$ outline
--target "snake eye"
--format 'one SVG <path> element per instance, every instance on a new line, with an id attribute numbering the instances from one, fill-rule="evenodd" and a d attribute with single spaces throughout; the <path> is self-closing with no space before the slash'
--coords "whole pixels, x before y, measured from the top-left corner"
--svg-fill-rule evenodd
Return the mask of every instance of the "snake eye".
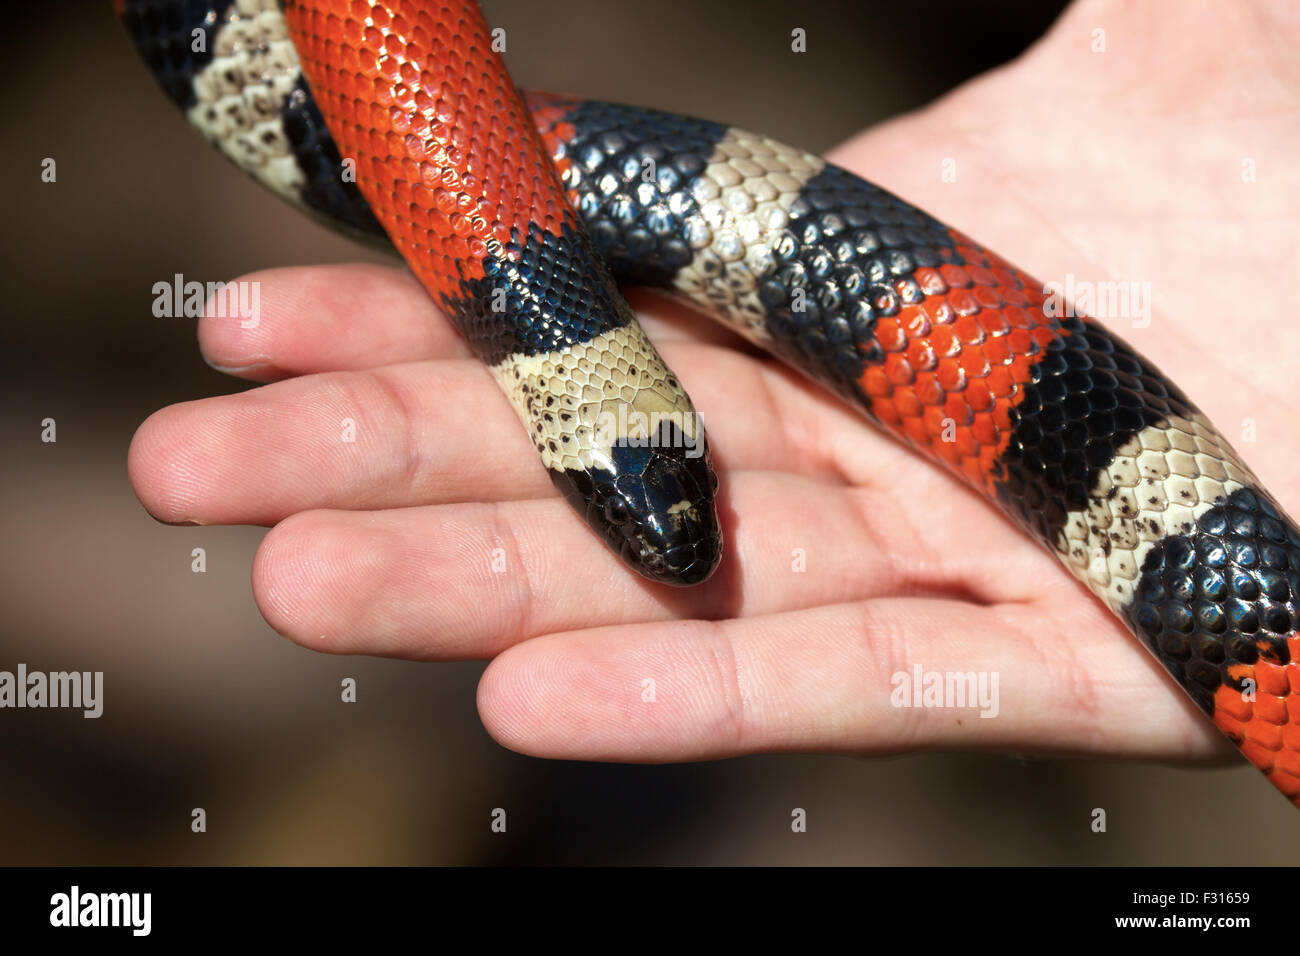
<path id="1" fill-rule="evenodd" d="M 630 515 L 628 507 L 624 499 L 616 494 L 609 497 L 605 505 L 604 511 L 606 520 L 611 524 L 620 526 L 627 522 Z"/>

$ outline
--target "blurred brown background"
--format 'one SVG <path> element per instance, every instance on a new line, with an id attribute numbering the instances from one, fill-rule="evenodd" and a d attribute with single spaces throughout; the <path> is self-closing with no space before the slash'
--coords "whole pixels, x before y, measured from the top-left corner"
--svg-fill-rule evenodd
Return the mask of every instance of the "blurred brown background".
<path id="1" fill-rule="evenodd" d="M 245 387 L 206 368 L 196 349 L 192 320 L 153 318 L 151 285 L 176 273 L 225 280 L 259 267 L 373 258 L 265 195 L 193 134 L 147 75 L 105 1 L 20 4 L 3 38 L 6 217 L 3 264 L 8 311 L 0 331 L 0 432 L 5 462 L 0 510 L 0 668 L 104 670 L 106 707 L 99 721 L 68 711 L 0 711 L 0 862 L 114 864 L 249 863 L 797 863 L 802 864 L 1291 863 L 1292 811 L 1249 767 L 1212 771 L 962 754 L 875 760 L 817 756 L 766 756 L 679 767 L 587 765 L 529 759 L 501 749 L 480 728 L 473 701 L 481 664 L 430 665 L 315 655 L 275 636 L 252 605 L 248 571 L 262 529 L 161 527 L 144 513 L 128 485 L 124 457 L 135 426 L 158 406 Z M 510 37 L 509 65 L 520 84 L 703 114 L 820 151 L 867 125 L 923 104 L 964 79 L 1013 57 L 1051 24 L 1060 4 L 1023 0 L 988 7 L 949 0 L 912 4 L 846 0 L 764 3 L 747 0 L 491 0 L 485 8 Z M 1253 821 L 1226 840 L 1187 839 L 1227 821 Z M 1087 826 L 1091 807 L 1107 807 L 1110 832 L 1097 836 Z M 488 815 L 498 805 L 510 812 L 509 834 L 492 835 Z M 808 54 L 788 55 L 791 26 L 808 30 Z M 339 703 L 342 677 L 358 679 L 359 703 Z M 790 809 L 808 809 L 809 832 L 790 833 Z M 207 809 L 208 833 L 190 833 L 190 808 Z M 40 442 L 40 421 L 57 419 L 58 444 Z M 57 184 L 39 181 L 42 158 L 57 159 Z M 193 547 L 207 549 L 208 573 L 190 572 Z"/>

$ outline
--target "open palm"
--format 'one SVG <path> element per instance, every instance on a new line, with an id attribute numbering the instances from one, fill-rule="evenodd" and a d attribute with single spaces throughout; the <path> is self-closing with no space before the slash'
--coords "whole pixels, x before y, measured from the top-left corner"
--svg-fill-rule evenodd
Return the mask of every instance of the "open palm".
<path id="1" fill-rule="evenodd" d="M 625 569 L 554 492 L 506 398 L 405 270 L 343 265 L 260 272 L 262 317 L 253 330 L 230 318 L 204 318 L 199 339 L 209 362 L 269 386 L 166 408 L 143 424 L 131 449 L 131 477 L 146 508 L 165 522 L 273 524 L 254 561 L 254 594 L 275 629 L 312 649 L 435 660 L 492 658 L 478 691 L 486 728 L 506 747 L 549 757 L 659 761 L 784 749 L 872 752 L 971 747 L 1203 760 L 1231 750 L 1137 642 L 1051 557 L 958 481 L 878 432 L 827 394 L 672 301 L 631 289 L 633 306 L 701 411 L 714 447 L 727 552 L 717 576 L 698 589 L 674 590 L 646 582 Z M 1235 441 L 1245 419 L 1259 441 L 1239 448 L 1284 505 L 1300 503 L 1300 483 L 1287 466 L 1300 430 L 1287 411 L 1300 328 L 1278 325 L 1290 306 L 1289 272 L 1300 244 L 1299 73 L 1287 53 L 1300 33 L 1296 12 L 1259 6 L 1181 7 L 1176 24 L 1138 8 L 1080 3 L 1029 54 L 917 114 L 865 133 L 830 158 L 913 201 L 1040 277 L 1150 281 L 1157 306 L 1149 327 L 1114 329 L 1163 367 Z M 923 671 L 997 673 L 998 713 L 892 706 L 893 675 Z"/>

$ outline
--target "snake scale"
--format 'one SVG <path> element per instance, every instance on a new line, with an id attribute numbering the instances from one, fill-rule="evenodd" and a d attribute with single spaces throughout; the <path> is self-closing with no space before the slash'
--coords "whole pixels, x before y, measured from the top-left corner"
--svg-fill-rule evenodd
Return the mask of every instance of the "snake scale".
<path id="1" fill-rule="evenodd" d="M 349 232 L 391 242 L 508 395 L 553 482 L 601 538 L 641 575 L 670 585 L 697 585 L 713 573 L 723 553 L 708 440 L 686 393 L 641 330 L 614 283 L 624 279 L 668 289 L 829 388 L 876 424 L 972 484 L 1107 604 L 1213 721 L 1288 799 L 1300 806 L 1300 531 L 1196 406 L 1146 358 L 1094 320 L 1048 307 L 1045 285 L 906 201 L 814 155 L 723 124 L 582 98 L 516 90 L 493 44 L 493 35 L 473 0 L 116 0 L 118 14 L 165 91 L 203 134 L 252 176 L 291 202 Z"/>

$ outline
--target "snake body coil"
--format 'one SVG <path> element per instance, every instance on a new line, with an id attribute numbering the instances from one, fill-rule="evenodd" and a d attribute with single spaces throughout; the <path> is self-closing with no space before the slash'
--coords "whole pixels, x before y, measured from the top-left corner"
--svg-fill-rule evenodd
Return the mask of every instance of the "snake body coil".
<path id="1" fill-rule="evenodd" d="M 1052 552 L 1123 620 L 1210 718 L 1289 799 L 1300 803 L 1300 533 L 1202 413 L 1154 365 L 1100 325 L 1052 304 L 1042 284 L 905 201 L 815 156 L 724 125 L 643 109 L 539 93 L 518 97 L 473 3 L 406 0 L 289 0 L 282 15 L 272 0 L 124 0 L 123 19 L 166 90 L 201 130 L 244 168 L 291 201 L 352 230 L 390 239 L 509 394 L 557 486 L 630 564 L 656 580 L 687 585 L 708 577 L 721 554 L 707 442 L 685 394 L 644 337 L 605 273 L 670 289 L 835 391 L 883 428 L 960 474 Z M 206 52 L 191 49 L 194 29 L 212 33 Z M 356 162 L 356 184 L 339 175 L 344 156 Z"/>

